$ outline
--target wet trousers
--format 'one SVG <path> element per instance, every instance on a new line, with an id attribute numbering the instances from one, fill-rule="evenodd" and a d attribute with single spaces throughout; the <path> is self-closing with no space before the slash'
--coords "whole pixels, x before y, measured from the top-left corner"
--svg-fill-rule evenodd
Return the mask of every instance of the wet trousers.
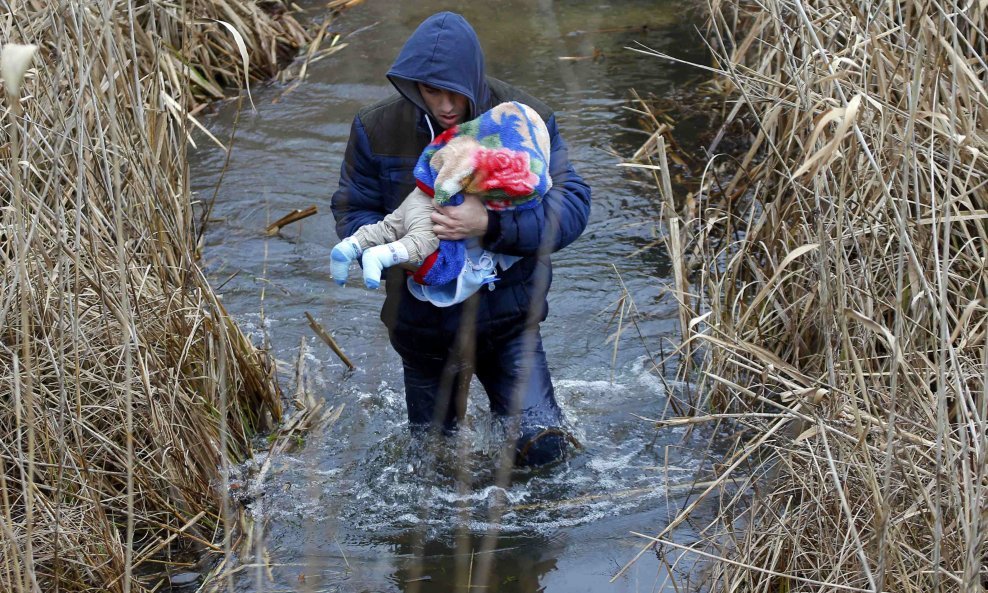
<path id="1" fill-rule="evenodd" d="M 461 336 L 443 343 L 407 338 L 391 333 L 391 343 L 403 360 L 405 392 L 409 422 L 413 430 L 439 429 L 449 433 L 465 415 L 469 382 L 475 373 L 486 391 L 492 413 L 507 422 L 509 433 L 517 435 L 515 443 L 515 464 L 525 466 L 538 466 L 557 460 L 564 455 L 567 441 L 561 429 L 562 415 L 555 399 L 539 328 L 535 325 L 512 336 L 496 339 L 480 335 L 475 338 Z"/>

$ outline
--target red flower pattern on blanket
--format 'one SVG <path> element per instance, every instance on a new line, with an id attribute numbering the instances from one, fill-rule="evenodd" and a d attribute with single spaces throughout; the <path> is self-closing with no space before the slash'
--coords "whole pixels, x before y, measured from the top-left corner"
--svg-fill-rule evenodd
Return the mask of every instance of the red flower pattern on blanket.
<path id="1" fill-rule="evenodd" d="M 532 194 L 540 178 L 530 170 L 530 158 L 526 152 L 501 148 L 499 149 L 480 149 L 475 154 L 475 171 L 472 185 L 480 192 L 496 189 L 500 189 L 510 196 L 526 196 Z"/>
<path id="2" fill-rule="evenodd" d="M 451 140 L 456 137 L 459 133 L 459 125 L 455 125 L 449 128 L 448 128 L 433 140 L 432 144 L 441 146 L 447 144 Z"/>

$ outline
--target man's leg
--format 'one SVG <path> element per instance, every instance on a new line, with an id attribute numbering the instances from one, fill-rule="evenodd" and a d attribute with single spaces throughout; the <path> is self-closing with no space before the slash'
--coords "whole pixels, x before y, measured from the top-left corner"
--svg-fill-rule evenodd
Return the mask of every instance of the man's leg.
<path id="1" fill-rule="evenodd" d="M 516 464 L 526 466 L 538 466 L 558 460 L 565 454 L 567 440 L 562 430 L 562 414 L 555 399 L 538 325 L 506 340 L 479 344 L 476 365 L 476 372 L 488 395 L 492 412 L 510 422 L 517 421 L 519 426 L 519 436 L 516 446 Z"/>
<path id="2" fill-rule="evenodd" d="M 465 406 L 458 405 L 455 390 L 458 380 L 458 365 L 451 361 L 448 350 L 439 344 L 406 344 L 392 335 L 391 340 L 393 346 L 402 359 L 404 375 L 405 396 L 409 423 L 413 432 L 427 431 L 431 428 L 439 429 L 447 433 L 453 430 L 465 411 Z"/>

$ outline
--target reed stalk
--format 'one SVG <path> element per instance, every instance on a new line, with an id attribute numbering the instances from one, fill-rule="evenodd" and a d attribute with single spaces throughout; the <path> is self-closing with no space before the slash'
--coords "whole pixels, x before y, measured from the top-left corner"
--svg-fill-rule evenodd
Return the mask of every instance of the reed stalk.
<path id="1" fill-rule="evenodd" d="M 643 545 L 711 562 L 706 588 L 727 591 L 983 591 L 985 573 L 988 465 L 988 133 L 988 3 L 939 0 L 878 3 L 859 0 L 776 0 L 761 3 L 715 0 L 711 7 L 717 73 L 743 107 L 730 113 L 751 125 L 753 143 L 722 191 L 704 190 L 692 217 L 679 221 L 700 264 L 693 277 L 700 302 L 683 313 L 696 323 L 691 340 L 707 355 L 699 376 L 706 392 L 705 406 L 733 416 L 720 430 L 750 430 L 724 462 L 730 481 L 750 487 L 754 497 L 708 495 L 721 511 L 692 546 L 670 543 L 664 532 Z"/>
<path id="2" fill-rule="evenodd" d="M 249 454 L 249 436 L 280 418 L 281 401 L 270 363 L 233 324 L 197 264 L 199 246 L 185 148 L 191 137 L 191 114 L 204 100 L 224 96 L 225 86 L 268 77 L 308 39 L 280 2 L 240 0 L 89 0 L 6 0 L 0 34 L 5 43 L 31 43 L 40 47 L 18 93 L 0 93 L 0 231 L 0 527 L 0 590 L 21 593 L 40 591 L 144 591 L 156 586 L 149 563 L 171 562 L 177 553 L 221 550 L 215 540 L 223 523 L 222 467 Z M 241 43 L 251 58 L 247 74 L 244 70 Z M 242 37 L 238 40 L 221 21 L 231 24 Z"/>

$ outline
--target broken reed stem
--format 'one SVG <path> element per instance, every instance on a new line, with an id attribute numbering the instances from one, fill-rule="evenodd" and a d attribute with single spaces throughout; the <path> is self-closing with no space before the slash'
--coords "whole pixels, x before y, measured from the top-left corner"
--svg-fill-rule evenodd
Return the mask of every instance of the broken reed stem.
<path id="1" fill-rule="evenodd" d="M 348 368 L 350 370 L 355 370 L 355 366 L 341 349 L 334 339 L 315 319 L 310 313 L 306 312 L 305 313 L 311 327 L 324 343 L 326 343 Z"/>
<path id="2" fill-rule="evenodd" d="M 669 230 L 668 247 L 674 274 L 674 293 L 677 301 L 682 341 L 682 353 L 683 359 L 687 365 L 692 357 L 690 335 L 691 304 L 688 295 L 688 282 L 685 271 L 683 250 L 678 217 L 673 217 L 667 220 Z"/>
<path id="3" fill-rule="evenodd" d="M 685 266 L 684 241 L 680 234 L 680 222 L 672 188 L 667 156 L 665 138 L 660 135 L 657 140 L 657 150 L 663 202 L 663 210 L 669 233 L 666 243 L 673 270 L 673 291 L 678 304 L 678 310 L 682 341 L 682 359 L 684 363 L 684 370 L 688 370 L 691 364 L 693 348 L 690 332 L 690 320 L 694 316 L 692 300 L 689 295 L 689 283 Z"/>
<path id="4" fill-rule="evenodd" d="M 269 225 L 265 230 L 267 235 L 274 235 L 283 227 L 293 223 L 317 214 L 317 207 L 313 205 L 303 210 L 296 209 Z"/>
<path id="5" fill-rule="evenodd" d="M 17 337 L 21 357 L 12 353 L 13 379 L 13 393 L 15 401 L 15 423 L 18 449 L 22 448 L 22 412 L 25 416 L 23 423 L 27 430 L 27 463 L 26 474 L 22 482 L 22 495 L 24 503 L 24 518 L 23 527 L 26 533 L 24 556 L 30 559 L 33 555 L 35 490 L 34 467 L 35 456 L 34 405 L 32 371 L 32 342 L 30 338 L 32 331 L 31 301 L 29 291 L 20 289 L 20 332 Z M 19 89 L 14 90 L 8 82 L 5 89 L 12 94 L 8 97 L 10 113 L 10 147 L 12 156 L 11 179 L 16 217 L 13 240 L 17 265 L 16 283 L 22 287 L 29 282 L 27 265 L 30 237 L 28 223 L 31 218 L 29 205 L 25 197 L 21 179 L 22 135 L 21 128 L 24 114 Z M 23 566 L 24 573 L 22 582 L 36 586 L 37 579 L 31 562 L 25 562 Z M 22 398 L 27 400 L 22 406 Z"/>

